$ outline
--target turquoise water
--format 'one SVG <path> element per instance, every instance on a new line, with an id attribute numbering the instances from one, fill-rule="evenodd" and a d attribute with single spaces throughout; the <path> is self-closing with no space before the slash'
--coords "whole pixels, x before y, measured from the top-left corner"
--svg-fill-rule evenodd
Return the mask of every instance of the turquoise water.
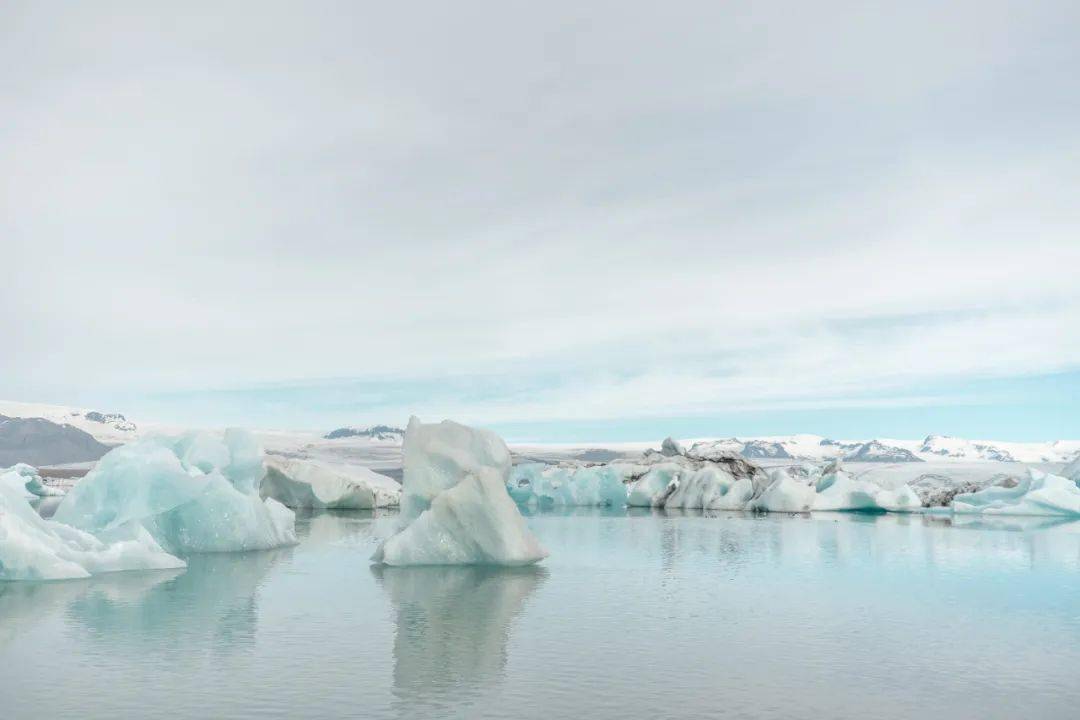
<path id="1" fill-rule="evenodd" d="M 394 523 L 393 515 L 325 514 L 299 519 L 300 546 L 276 552 L 194 557 L 185 572 L 116 574 L 85 582 L 0 585 L 0 718 L 415 717 L 522 718 L 576 717 L 941 718 L 1076 717 L 1080 694 L 1080 525 L 1028 521 L 959 525 L 918 516 L 674 514 L 588 512 L 531 516 L 530 523 L 553 554 L 540 566 L 521 570 L 429 568 L 372 570 L 366 558 Z"/>

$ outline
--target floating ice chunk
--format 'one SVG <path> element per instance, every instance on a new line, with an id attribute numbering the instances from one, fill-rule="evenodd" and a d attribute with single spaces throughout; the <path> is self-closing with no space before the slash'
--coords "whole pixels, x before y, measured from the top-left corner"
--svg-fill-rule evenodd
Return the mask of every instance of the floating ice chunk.
<path id="1" fill-rule="evenodd" d="M 665 456 L 686 456 L 686 451 L 678 441 L 671 437 L 667 437 L 662 443 L 660 453 Z"/>
<path id="2" fill-rule="evenodd" d="M 602 506 L 621 507 L 626 504 L 627 489 L 621 472 L 610 466 L 567 467 L 553 466 L 542 463 L 529 463 L 516 466 L 512 469 L 510 481 L 507 488 L 512 498 L 520 505 L 535 505 L 541 507 L 564 506 Z"/>
<path id="3" fill-rule="evenodd" d="M 271 497 L 289 507 L 304 508 L 366 509 L 396 506 L 400 503 L 401 486 L 393 479 L 361 466 L 332 466 L 309 460 L 269 457 L 266 462 L 266 474 L 262 481 L 261 490 L 262 497 Z"/>
<path id="4" fill-rule="evenodd" d="M 1077 457 L 1064 467 L 1059 476 L 1061 476 L 1071 480 L 1080 485 L 1080 453 Z"/>
<path id="5" fill-rule="evenodd" d="M 43 481 L 37 469 L 25 463 L 19 463 L 11 467 L 0 471 L 0 482 L 5 484 L 31 497 L 37 497 L 60 496 L 64 495 L 64 490 L 46 485 Z"/>
<path id="6" fill-rule="evenodd" d="M 813 508 L 816 497 L 815 486 L 808 483 L 806 478 L 794 477 L 781 470 L 774 470 L 769 475 L 771 482 L 760 495 L 752 500 L 748 505 L 748 509 L 769 512 L 807 512 Z"/>
<path id="7" fill-rule="evenodd" d="M 731 497 L 727 497 L 730 491 L 738 482 L 733 475 L 717 466 L 707 465 L 699 469 L 686 471 L 680 478 L 677 487 L 667 498 L 664 503 L 665 508 L 716 510 L 720 509 L 742 509 L 749 498 L 746 494 L 747 488 L 752 497 L 753 485 L 749 480 L 740 487 L 740 491 Z"/>
<path id="8" fill-rule="evenodd" d="M 220 436 L 208 433 L 192 433 L 175 440 L 160 438 L 143 440 L 112 450 L 68 494 L 57 508 L 54 519 L 102 538 L 129 531 L 135 524 L 146 529 L 161 546 L 174 553 L 233 551 L 267 549 L 296 543 L 293 513 L 273 499 L 261 499 L 257 491 L 263 475 L 262 451 L 249 433 L 233 429 Z"/>
<path id="9" fill-rule="evenodd" d="M 532 534 L 507 491 L 511 462 L 509 450 L 496 434 L 447 421 L 437 424 L 423 424 L 415 417 L 410 419 L 404 442 L 404 476 L 402 506 L 403 529 L 383 542 L 372 558 L 375 562 L 396 566 L 469 564 L 526 565 L 542 560 L 548 554 Z"/>
<path id="10" fill-rule="evenodd" d="M 90 534 L 57 522 L 43 519 L 30 507 L 23 494 L 5 483 L 0 483 L 0 580 L 51 580 L 85 578 L 92 574 L 115 571 L 178 568 L 186 566 L 183 561 L 165 552 L 146 530 L 140 527 L 131 527 L 107 542 Z"/>
<path id="11" fill-rule="evenodd" d="M 953 512 L 959 514 L 970 514 L 977 513 L 999 515 L 1052 515 L 1071 516 L 1080 515 L 1080 489 L 1074 481 L 1064 477 L 1045 473 L 1030 468 L 1027 476 L 1014 487 L 992 486 L 974 493 L 957 495 L 953 500 L 951 507 Z"/>
<path id="12" fill-rule="evenodd" d="M 871 482 L 856 480 L 848 473 L 833 466 L 830 472 L 822 476 L 817 483 L 817 490 L 812 509 L 830 511 L 891 511 L 896 512 L 913 511 L 921 508 L 921 502 L 917 494 L 906 484 L 894 489 L 886 489 Z"/>
<path id="13" fill-rule="evenodd" d="M 681 477 L 687 472 L 687 467 L 683 464 L 672 462 L 658 463 L 632 484 L 628 493 L 627 504 L 632 507 L 664 507 L 667 498 L 678 489 Z"/>

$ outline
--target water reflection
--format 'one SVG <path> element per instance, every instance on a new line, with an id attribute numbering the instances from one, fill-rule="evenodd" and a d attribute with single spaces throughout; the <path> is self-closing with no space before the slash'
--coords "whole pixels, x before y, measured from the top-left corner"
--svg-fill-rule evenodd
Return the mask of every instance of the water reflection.
<path id="1" fill-rule="evenodd" d="M 3 619 L 0 644 L 37 624 L 61 615 L 68 621 L 69 631 L 89 642 L 103 642 L 112 650 L 160 654 L 229 653 L 253 643 L 258 619 L 257 590 L 273 565 L 292 551 L 288 549 L 264 552 L 191 555 L 186 570 L 110 573 L 85 580 L 47 583 L 0 583 L 0 615 Z"/>
<path id="2" fill-rule="evenodd" d="M 440 707 L 451 703 L 456 706 L 502 678 L 507 660 L 507 648 L 515 618 L 521 611 L 526 600 L 547 579 L 547 571 L 539 566 L 512 568 L 488 567 L 438 567 L 398 568 L 373 566 L 372 571 L 389 597 L 395 609 L 394 672 L 394 693 L 399 700 L 407 702 L 414 713 L 418 703 Z"/>
<path id="3" fill-rule="evenodd" d="M 86 632 L 90 638 L 99 638 L 115 650 L 119 643 L 134 652 L 200 653 L 208 651 L 225 655 L 253 643 L 258 619 L 257 590 L 274 564 L 291 553 L 290 549 L 245 553 L 202 554 L 189 557 L 187 570 L 171 579 L 154 585 L 132 600 L 101 589 L 80 594 L 69 603 L 67 615 L 78 632 Z"/>
<path id="4" fill-rule="evenodd" d="M 21 634 L 30 630 L 38 624 L 66 612 L 70 605 L 87 596 L 95 595 L 107 598 L 109 602 L 117 604 L 136 604 L 151 589 L 178 576 L 184 570 L 164 570 L 148 572 L 114 573 L 84 580 L 53 582 L 0 582 L 0 648 Z"/>

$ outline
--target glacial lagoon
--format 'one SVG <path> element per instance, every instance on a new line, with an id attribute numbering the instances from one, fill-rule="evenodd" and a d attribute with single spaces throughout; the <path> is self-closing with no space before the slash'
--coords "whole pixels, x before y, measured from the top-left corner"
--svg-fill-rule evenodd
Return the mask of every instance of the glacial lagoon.
<path id="1" fill-rule="evenodd" d="M 119 573 L 54 583 L 0 583 L 0 715 L 7 720 L 52 717 L 103 718 L 298 717 L 412 718 L 697 717 L 945 718 L 1074 717 L 1080 702 L 1080 523 L 1043 519 L 958 520 L 919 515 L 775 514 L 579 510 L 531 515 L 528 523 L 552 555 L 539 565 L 522 568 L 373 568 L 368 558 L 397 522 L 394 512 L 326 512 L 297 516 L 298 546 L 274 551 L 191 556 L 187 570 Z"/>

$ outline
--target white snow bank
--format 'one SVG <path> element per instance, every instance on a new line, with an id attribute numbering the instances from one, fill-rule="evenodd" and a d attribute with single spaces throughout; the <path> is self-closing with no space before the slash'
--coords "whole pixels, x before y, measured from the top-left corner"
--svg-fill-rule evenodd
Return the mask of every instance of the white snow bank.
<path id="1" fill-rule="evenodd" d="M 276 501 L 259 497 L 259 487 L 264 473 L 262 449 L 248 432 L 230 429 L 222 435 L 192 432 L 176 440 L 163 438 L 146 439 L 111 450 L 66 496 L 55 511 L 54 520 L 105 538 L 139 525 L 151 534 L 158 543 L 171 552 L 180 553 L 258 550 L 296 544 L 293 512 Z"/>
<path id="2" fill-rule="evenodd" d="M 496 434 L 447 421 L 437 424 L 423 424 L 415 417 L 410 419 L 404 442 L 404 475 L 402 505 L 403 529 L 382 543 L 372 558 L 377 563 L 400 566 L 485 564 L 500 565 L 527 565 L 543 559 L 547 553 L 532 534 L 506 489 L 511 467 L 510 451 Z"/>
<path id="3" fill-rule="evenodd" d="M 400 503 L 401 487 L 396 481 L 362 466 L 331 465 L 311 460 L 278 458 L 271 456 L 266 459 L 266 472 L 261 485 L 261 496 L 272 498 L 289 507 L 296 508 L 369 509 L 396 506 Z"/>
<path id="4" fill-rule="evenodd" d="M 513 467 L 507 488 L 511 496 L 519 505 L 543 507 L 564 506 L 600 506 L 621 507 L 626 504 L 627 490 L 622 473 L 612 466 L 554 466 L 543 463 L 527 463 Z"/>
<path id="5" fill-rule="evenodd" d="M 113 571 L 180 568 L 186 566 L 183 561 L 165 552 L 146 530 L 137 526 L 130 526 L 107 541 L 61 523 L 41 518 L 29 504 L 23 494 L 6 483 L 0 483 L 0 580 L 52 580 L 84 578 L 93 574 Z"/>
<path id="6" fill-rule="evenodd" d="M 64 495 L 64 490 L 46 485 L 43 481 L 37 469 L 25 463 L 19 463 L 11 467 L 0 471 L 0 484 L 5 484 L 20 493 L 32 498 L 37 497 L 60 496 Z"/>
<path id="7" fill-rule="evenodd" d="M 956 495 L 950 507 L 955 514 L 1021 515 L 1080 516 L 1080 487 L 1071 479 L 1029 468 L 1027 477 L 1023 478 L 1015 487 L 988 487 L 975 493 Z"/>

